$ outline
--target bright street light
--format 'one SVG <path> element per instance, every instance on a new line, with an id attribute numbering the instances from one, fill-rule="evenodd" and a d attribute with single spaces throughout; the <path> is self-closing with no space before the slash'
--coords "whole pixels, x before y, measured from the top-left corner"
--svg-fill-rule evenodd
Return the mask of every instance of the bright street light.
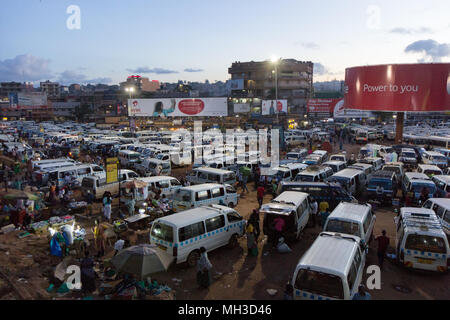
<path id="1" fill-rule="evenodd" d="M 272 64 L 273 63 L 277 63 L 279 59 L 277 57 L 273 56 L 271 59 Z"/>

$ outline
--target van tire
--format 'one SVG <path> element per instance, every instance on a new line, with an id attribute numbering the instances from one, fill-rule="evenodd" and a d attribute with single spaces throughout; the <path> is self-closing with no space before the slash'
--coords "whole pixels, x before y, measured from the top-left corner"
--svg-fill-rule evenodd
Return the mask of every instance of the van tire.
<path id="1" fill-rule="evenodd" d="M 228 245 L 228 247 L 232 249 L 237 247 L 238 245 L 238 236 L 237 234 L 233 234 L 230 239 Z"/>
<path id="2" fill-rule="evenodd" d="M 228 205 L 228 207 L 233 209 L 235 206 L 231 201 Z"/>
<path id="3" fill-rule="evenodd" d="M 195 250 L 190 253 L 186 261 L 186 265 L 191 268 L 196 266 L 198 261 L 200 257 L 198 250 Z"/>

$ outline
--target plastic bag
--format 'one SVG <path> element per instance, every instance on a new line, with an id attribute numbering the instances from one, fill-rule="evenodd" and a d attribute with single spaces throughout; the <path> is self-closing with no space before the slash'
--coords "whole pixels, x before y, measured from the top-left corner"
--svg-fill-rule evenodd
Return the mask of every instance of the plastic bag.
<path id="1" fill-rule="evenodd" d="M 292 251 L 289 246 L 285 243 L 283 238 L 280 238 L 277 248 L 278 252 L 281 253 L 291 253 Z"/>
<path id="2" fill-rule="evenodd" d="M 62 257 L 62 251 L 61 247 L 58 242 L 55 236 L 51 239 L 50 245 L 50 249 L 51 255 L 59 257 Z"/>

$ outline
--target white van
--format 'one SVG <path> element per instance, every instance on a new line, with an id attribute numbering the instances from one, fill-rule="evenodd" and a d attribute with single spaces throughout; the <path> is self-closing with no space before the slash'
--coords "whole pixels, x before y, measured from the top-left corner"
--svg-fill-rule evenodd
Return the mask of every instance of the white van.
<path id="1" fill-rule="evenodd" d="M 450 239 L 450 199 L 446 198 L 447 199 L 439 198 L 433 198 L 435 199 L 430 199 L 426 201 L 423 207 L 424 208 L 433 210 L 438 218 L 441 222 L 444 231 L 447 237 L 447 239 Z"/>
<path id="2" fill-rule="evenodd" d="M 327 181 L 337 182 L 341 184 L 346 190 L 348 192 L 353 195 L 361 193 L 364 190 L 367 183 L 367 178 L 364 172 L 360 170 L 347 168 L 330 177 Z"/>
<path id="3" fill-rule="evenodd" d="M 133 167 L 134 164 L 140 161 L 140 154 L 134 151 L 128 150 L 124 150 L 120 151 L 118 156 L 120 163 L 121 166 L 124 167 Z"/>
<path id="4" fill-rule="evenodd" d="M 437 166 L 433 165 L 429 165 L 420 164 L 418 167 L 417 171 L 418 173 L 422 173 L 430 177 L 437 175 L 442 175 L 443 173 L 443 171 Z"/>
<path id="5" fill-rule="evenodd" d="M 59 186 L 63 186 L 66 184 L 65 177 L 68 175 L 74 178 L 81 184 L 83 178 L 89 176 L 94 175 L 102 179 L 106 179 L 106 174 L 105 170 L 101 167 L 97 165 L 91 164 L 85 164 L 65 167 L 49 170 L 39 171 L 34 172 L 36 178 L 36 182 L 40 185 L 43 186 L 48 184 L 48 182 L 55 182 Z"/>
<path id="6" fill-rule="evenodd" d="M 347 168 L 347 162 L 331 160 L 330 161 L 324 162 L 323 165 L 329 167 L 333 170 L 334 173 L 336 173 L 346 168 Z"/>
<path id="7" fill-rule="evenodd" d="M 370 164 L 366 163 L 362 163 L 358 162 L 359 163 L 356 163 L 347 167 L 347 168 L 352 169 L 360 170 L 363 171 L 366 177 L 367 181 L 369 181 L 375 171 L 373 166 Z"/>
<path id="8" fill-rule="evenodd" d="M 321 182 L 330 177 L 334 174 L 334 173 L 333 169 L 327 166 L 309 166 L 304 170 L 297 174 L 296 178 L 295 176 L 295 181 L 302 182 Z"/>
<path id="9" fill-rule="evenodd" d="M 275 173 L 275 175 L 278 181 L 293 181 L 297 175 L 308 167 L 308 165 L 300 163 L 290 163 L 288 164 L 282 165 L 274 169 Z"/>
<path id="10" fill-rule="evenodd" d="M 446 156 L 438 152 L 432 151 L 425 151 L 422 155 L 422 162 L 425 164 L 433 165 L 437 166 L 442 169 L 447 167 L 448 166 L 448 162 Z"/>
<path id="11" fill-rule="evenodd" d="M 369 164 L 373 166 L 373 170 L 376 171 L 377 171 L 381 170 L 384 164 L 384 160 L 382 158 L 378 157 L 367 157 L 363 159 L 362 159 L 359 161 L 360 163 Z"/>
<path id="12" fill-rule="evenodd" d="M 260 212 L 265 215 L 263 225 L 264 234 L 268 236 L 269 241 L 271 241 L 275 235 L 274 226 L 274 220 L 277 218 L 282 218 L 285 223 L 285 230 L 282 235 L 287 239 L 292 240 L 298 240 L 303 230 L 307 226 L 311 212 L 310 206 L 312 202 L 308 194 L 307 193 L 291 191 L 286 191 L 281 194 L 275 199 L 271 203 L 265 204 L 260 208 Z"/>
<path id="13" fill-rule="evenodd" d="M 294 289 L 294 300 L 351 300 L 357 292 L 362 281 L 366 258 L 365 250 L 361 248 L 361 238 L 354 236 L 323 232 L 317 238 L 311 246 L 298 262 L 291 283 Z"/>
<path id="14" fill-rule="evenodd" d="M 151 177 L 139 178 L 137 180 L 145 183 L 147 187 L 143 188 L 134 190 L 134 194 L 132 195 L 136 202 L 140 202 L 148 200 L 149 192 L 154 188 L 161 190 L 161 196 L 165 196 L 170 199 L 171 199 L 176 191 L 182 187 L 181 183 L 176 178 L 168 176 L 155 176 Z M 130 194 L 131 190 L 124 189 L 124 194 Z M 120 202 L 126 202 L 126 198 L 122 198 Z"/>
<path id="15" fill-rule="evenodd" d="M 186 180 L 193 184 L 215 183 L 235 185 L 236 183 L 236 176 L 235 172 L 225 170 L 206 167 L 201 167 L 192 170 L 186 177 Z"/>
<path id="16" fill-rule="evenodd" d="M 119 171 L 119 180 L 122 181 L 130 180 L 139 178 L 139 175 L 135 172 L 131 170 L 130 170 L 123 169 Z"/>
<path id="17" fill-rule="evenodd" d="M 173 195 L 173 210 L 177 212 L 210 204 L 219 204 L 228 206 L 232 208 L 238 204 L 239 197 L 236 190 L 233 186 L 224 184 L 217 184 L 210 183 L 204 184 L 179 188 Z"/>
<path id="18" fill-rule="evenodd" d="M 348 159 L 347 160 L 346 154 L 333 154 L 335 155 L 331 155 L 329 161 L 339 161 L 347 163 Z"/>
<path id="19" fill-rule="evenodd" d="M 313 155 L 317 155 L 321 157 L 321 163 L 322 163 L 328 160 L 328 152 L 324 150 L 317 150 L 312 153 Z"/>
<path id="20" fill-rule="evenodd" d="M 192 267 L 196 265 L 199 258 L 199 253 L 202 246 L 208 252 L 212 251 L 220 247 L 227 245 L 234 247 L 238 245 L 238 238 L 244 235 L 245 231 L 246 221 L 241 217 L 237 211 L 227 207 L 216 205 L 210 205 L 188 210 L 184 212 L 157 219 L 152 225 L 150 235 L 150 243 L 156 245 L 168 255 L 174 258 L 177 264 L 187 262 L 187 265 Z"/>
<path id="21" fill-rule="evenodd" d="M 68 158 L 61 158 L 57 159 L 52 159 L 36 161 L 32 161 L 32 166 L 33 170 L 42 170 L 44 165 L 45 166 L 52 164 L 65 163 L 72 163 L 72 164 L 76 163 L 76 161 L 72 159 Z"/>
<path id="22" fill-rule="evenodd" d="M 90 176 L 88 177 L 84 177 L 81 183 L 81 191 L 83 196 L 86 197 L 88 193 L 92 193 L 97 200 L 102 198 L 105 192 L 110 192 L 112 197 L 115 197 L 119 195 L 119 182 L 110 183 L 106 183 L 106 180 L 102 180 L 95 176 Z"/>
<path id="23" fill-rule="evenodd" d="M 357 236 L 363 240 L 368 244 L 370 243 L 373 237 L 373 229 L 376 221 L 376 217 L 372 212 L 372 208 L 369 204 L 364 205 L 341 202 L 329 216 L 323 230 L 329 232 L 333 232 Z"/>
<path id="24" fill-rule="evenodd" d="M 159 173 L 159 175 L 170 175 L 171 173 L 171 162 L 169 161 L 164 161 L 153 158 L 149 158 L 151 159 L 146 159 L 144 160 L 140 163 L 136 163 L 134 164 L 134 168 L 140 175 L 145 176 L 153 176 L 157 175 L 158 167 L 161 169 Z"/>
<path id="25" fill-rule="evenodd" d="M 396 252 L 398 260 L 406 267 L 410 268 L 441 272 L 447 272 L 450 260 L 450 251 L 448 241 L 441 224 L 433 210 L 422 208 L 413 208 L 406 207 L 401 209 L 400 216 L 395 219 L 396 225 Z"/>

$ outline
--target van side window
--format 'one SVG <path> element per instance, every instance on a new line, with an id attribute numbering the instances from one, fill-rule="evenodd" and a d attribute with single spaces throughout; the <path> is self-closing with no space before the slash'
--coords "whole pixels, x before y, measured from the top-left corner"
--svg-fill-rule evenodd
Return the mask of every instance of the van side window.
<path id="1" fill-rule="evenodd" d="M 215 198 L 220 197 L 224 195 L 224 189 L 222 188 L 216 188 L 211 190 L 212 198 Z"/>
<path id="2" fill-rule="evenodd" d="M 178 180 L 174 179 L 172 180 L 170 180 L 171 187 L 172 186 L 181 186 L 181 184 Z"/>
<path id="3" fill-rule="evenodd" d="M 225 226 L 225 217 L 222 215 L 221 215 L 213 218 L 211 218 L 205 221 L 206 225 L 206 229 L 208 233 L 209 232 L 216 230 Z"/>
<path id="4" fill-rule="evenodd" d="M 208 175 L 207 174 L 203 172 L 199 172 L 199 177 L 198 175 L 199 179 L 203 179 L 207 180 L 208 179 Z"/>
<path id="5" fill-rule="evenodd" d="M 450 223 L 450 211 L 447 211 L 445 215 L 443 220 L 448 223 Z"/>
<path id="6" fill-rule="evenodd" d="M 159 181 L 161 182 L 156 182 L 156 186 L 159 188 L 164 189 L 169 188 L 169 182 L 167 181 Z"/>
<path id="7" fill-rule="evenodd" d="M 372 213 L 369 211 L 367 215 L 363 225 L 364 229 L 364 230 L 365 235 L 368 231 L 371 223 L 372 217 Z"/>
<path id="8" fill-rule="evenodd" d="M 294 177 L 298 174 L 300 170 L 299 169 L 295 169 L 293 170 L 292 171 L 292 177 Z"/>
<path id="9" fill-rule="evenodd" d="M 196 201 L 200 201 L 210 199 L 210 192 L 208 191 L 200 191 L 196 193 Z"/>
<path id="10" fill-rule="evenodd" d="M 220 182 L 220 176 L 218 175 L 213 174 L 209 174 L 208 176 L 208 180 L 211 181 L 213 181 Z"/>
<path id="11" fill-rule="evenodd" d="M 103 172 L 103 169 L 102 168 L 98 166 L 94 166 L 93 169 L 94 172 Z"/>
<path id="12" fill-rule="evenodd" d="M 351 291 L 352 291 L 356 281 L 357 275 L 357 271 L 358 273 L 355 263 L 355 261 L 353 261 L 353 263 L 351 265 L 348 276 L 347 277 L 348 284 L 350 292 Z"/>
<path id="13" fill-rule="evenodd" d="M 203 234 L 205 233 L 205 229 L 204 224 L 203 222 L 199 222 L 179 229 L 179 240 L 180 242 L 188 240 Z"/>
<path id="14" fill-rule="evenodd" d="M 436 215 L 440 218 L 442 219 L 445 212 L 445 208 L 438 206 L 437 206 L 435 210 Z"/>
<path id="15" fill-rule="evenodd" d="M 426 201 L 423 207 L 423 208 L 427 209 L 431 209 L 431 208 L 433 204 L 432 202 L 428 200 L 429 201 Z"/>
<path id="16" fill-rule="evenodd" d="M 82 168 L 77 170 L 79 176 L 80 175 L 86 175 L 90 174 L 90 172 L 89 168 Z"/>

